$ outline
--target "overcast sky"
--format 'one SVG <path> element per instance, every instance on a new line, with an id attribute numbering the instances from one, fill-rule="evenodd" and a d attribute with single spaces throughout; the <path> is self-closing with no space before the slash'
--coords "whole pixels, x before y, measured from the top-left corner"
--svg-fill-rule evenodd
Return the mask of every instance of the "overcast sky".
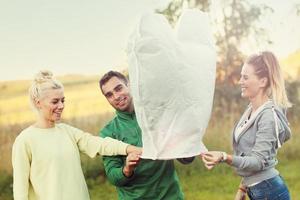
<path id="1" fill-rule="evenodd" d="M 158 8 L 164 8 L 169 0 L 91 0 L 87 1 L 73 0 L 27 0 L 23 1 L 11 0 L 0 0 L 0 80 L 21 79 L 30 79 L 39 69 L 48 69 L 52 71 L 57 75 L 66 74 L 100 74 L 112 68 L 119 69 L 126 66 L 126 56 L 125 51 L 128 37 L 141 14 Z M 275 8 L 275 14 L 265 22 L 266 29 L 271 29 L 270 36 L 274 43 L 271 49 L 281 57 L 284 57 L 300 48 L 300 16 L 298 19 L 294 16 L 292 4 L 286 2 L 299 2 L 300 0 L 289 1 L 275 0 L 263 0 L 269 5 Z"/>

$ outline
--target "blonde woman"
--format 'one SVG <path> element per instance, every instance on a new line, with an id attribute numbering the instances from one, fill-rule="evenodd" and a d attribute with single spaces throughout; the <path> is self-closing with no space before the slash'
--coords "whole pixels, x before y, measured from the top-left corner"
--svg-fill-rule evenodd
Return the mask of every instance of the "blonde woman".
<path id="1" fill-rule="evenodd" d="M 233 130 L 233 146 L 234 154 L 230 155 L 224 152 L 218 151 L 213 151 L 203 154 L 202 159 L 209 170 L 219 163 L 222 162 L 234 167 L 236 171 L 242 178 L 241 184 L 235 198 L 237 200 L 245 199 L 246 192 L 251 200 L 257 200 L 261 199 L 268 200 L 289 200 L 290 197 L 288 189 L 284 181 L 275 167 L 278 162 L 276 158 L 277 150 L 286 140 L 290 138 L 290 131 L 287 119 L 285 115 L 285 111 L 290 105 L 286 93 L 281 70 L 277 60 L 273 53 L 265 51 L 257 55 L 253 55 L 248 58 L 243 66 L 239 83 L 241 87 L 241 96 L 248 99 L 250 103 L 243 115 Z"/>
<path id="2" fill-rule="evenodd" d="M 14 180 L 13 184 L 14 200 L 21 200 L 39 199 L 44 200 L 89 200 L 89 195 L 87 187 L 81 167 L 80 152 L 84 153 L 91 157 L 98 155 L 125 155 L 132 152 L 136 152 L 140 153 L 141 149 L 110 138 L 101 138 L 82 131 L 69 125 L 62 123 L 58 123 L 61 117 L 64 107 L 65 98 L 63 85 L 57 80 L 52 77 L 52 73 L 48 71 L 41 71 L 35 78 L 29 90 L 30 100 L 37 114 L 37 119 L 35 123 L 21 132 L 16 139 L 13 148 L 12 158 L 13 166 L 13 176 Z"/>

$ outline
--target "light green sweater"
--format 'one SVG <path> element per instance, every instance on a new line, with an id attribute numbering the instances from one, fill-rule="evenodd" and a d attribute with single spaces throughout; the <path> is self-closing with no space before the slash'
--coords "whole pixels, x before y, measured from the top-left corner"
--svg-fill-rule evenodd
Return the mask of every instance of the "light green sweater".
<path id="1" fill-rule="evenodd" d="M 106 155 L 126 155 L 126 149 L 128 145 L 122 142 L 109 138 L 102 138 L 88 134 L 78 129 L 62 123 L 59 123 L 54 128 L 44 129 L 38 128 L 31 126 L 21 132 L 19 136 L 17 137 L 13 146 L 12 160 L 13 164 L 13 172 L 14 180 L 13 184 L 14 200 L 89 200 L 89 194 L 82 170 L 80 159 L 80 152 L 84 153 L 91 157 L 95 157 L 97 154 Z"/>

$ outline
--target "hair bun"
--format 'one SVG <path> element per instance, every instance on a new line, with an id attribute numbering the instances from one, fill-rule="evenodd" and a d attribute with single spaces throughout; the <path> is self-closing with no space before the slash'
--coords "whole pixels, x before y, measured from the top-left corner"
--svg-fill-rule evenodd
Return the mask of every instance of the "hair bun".
<path id="1" fill-rule="evenodd" d="M 40 84 L 45 82 L 49 80 L 52 80 L 53 75 L 52 72 L 51 72 L 47 70 L 43 70 L 41 71 L 35 75 L 34 82 Z"/>

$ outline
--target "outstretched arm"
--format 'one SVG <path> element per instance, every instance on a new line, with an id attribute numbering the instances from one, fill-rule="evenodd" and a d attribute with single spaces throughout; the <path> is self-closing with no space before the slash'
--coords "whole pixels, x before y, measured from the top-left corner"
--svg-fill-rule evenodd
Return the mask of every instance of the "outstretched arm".
<path id="1" fill-rule="evenodd" d="M 108 137 L 102 138 L 98 136 L 94 136 L 77 128 L 66 125 L 67 127 L 68 134 L 70 134 L 72 138 L 73 138 L 78 147 L 79 151 L 84 153 L 93 158 L 97 155 L 104 155 L 108 156 L 119 155 L 126 155 L 133 152 L 137 152 L 141 153 L 142 149 L 140 147 L 136 147 L 115 139 Z"/>

